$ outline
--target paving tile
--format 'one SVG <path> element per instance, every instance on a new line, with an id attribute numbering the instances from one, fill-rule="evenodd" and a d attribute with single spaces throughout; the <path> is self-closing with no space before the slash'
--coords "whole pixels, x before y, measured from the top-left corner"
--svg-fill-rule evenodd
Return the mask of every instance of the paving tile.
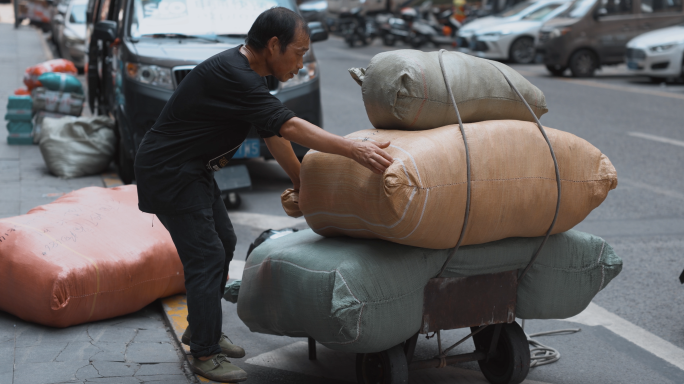
<path id="1" fill-rule="evenodd" d="M 30 364 L 16 365 L 14 373 L 14 384 L 44 384 L 66 382 L 76 380 L 75 373 L 82 367 L 89 365 L 89 362 L 84 361 L 82 362 L 33 362 Z"/>
<path id="2" fill-rule="evenodd" d="M 87 380 L 87 383 L 114 384 L 138 384 L 142 382 L 134 377 L 104 377 L 102 378 L 96 378 Z"/>
<path id="3" fill-rule="evenodd" d="M 131 343 L 128 347 L 126 353 L 126 359 L 129 361 L 134 361 L 138 363 L 159 363 L 168 362 L 173 363 L 178 362 L 178 356 L 174 347 L 169 343 L 163 343 L 146 342 L 144 343 Z"/>
<path id="4" fill-rule="evenodd" d="M 92 364 L 83 367 L 77 370 L 75 374 L 76 378 L 80 380 L 84 380 L 102 377 L 97 370 Z"/>
<path id="5" fill-rule="evenodd" d="M 9 373 L 11 374 L 13 370 L 14 360 L 14 344 L 12 340 L 12 344 L 8 342 L 0 344 L 0 377 Z M 4 381 L 0 380 L 0 383 L 4 383 Z"/>
<path id="6" fill-rule="evenodd" d="M 69 342 L 63 341 L 65 342 L 48 342 L 40 343 L 40 345 L 34 345 L 26 347 L 17 347 L 15 351 L 15 363 L 17 367 L 27 364 L 32 364 L 36 362 L 49 362 L 54 360 L 67 346 Z"/>
<path id="7" fill-rule="evenodd" d="M 162 375 L 182 375 L 183 373 L 180 363 L 176 362 L 177 363 L 170 363 L 148 364 L 142 364 L 140 368 L 136 373 L 135 376 L 141 377 L 139 376 Z"/>
<path id="8" fill-rule="evenodd" d="M 185 375 L 161 375 L 159 376 L 149 376 L 137 377 L 145 383 L 154 383 L 175 384 L 189 384 L 190 382 Z"/>
<path id="9" fill-rule="evenodd" d="M 126 362 L 125 357 L 126 343 L 121 342 L 117 343 L 99 342 L 95 344 L 102 351 L 90 357 L 90 361 L 105 361 L 122 362 Z"/>
<path id="10" fill-rule="evenodd" d="M 87 325 L 74 326 L 62 329 L 46 327 L 40 325 L 22 322 L 17 324 L 17 347 L 27 347 L 40 344 L 54 342 L 70 342 L 83 341 L 90 342 L 87 332 Z"/>
<path id="11" fill-rule="evenodd" d="M 92 324 L 88 328 L 88 333 L 95 343 L 104 342 L 120 342 L 129 343 L 136 335 L 138 329 L 130 328 L 123 328 L 111 323 L 105 322 Z"/>
<path id="12" fill-rule="evenodd" d="M 170 340 L 169 335 L 165 327 L 164 328 L 160 328 L 146 329 L 140 329 L 134 339 L 134 342 L 157 342 Z"/>
<path id="13" fill-rule="evenodd" d="M 98 346 L 94 345 L 90 342 L 82 341 L 77 341 L 75 342 L 69 342 L 68 344 L 60 353 L 55 359 L 55 361 L 75 361 L 92 360 L 93 356 L 104 351 Z"/>
<path id="14" fill-rule="evenodd" d="M 92 364 L 95 368 L 100 376 L 107 377 L 119 376 L 123 377 L 128 376 L 133 376 L 140 367 L 140 365 L 135 363 L 127 362 L 117 362 L 97 361 L 93 361 Z"/>

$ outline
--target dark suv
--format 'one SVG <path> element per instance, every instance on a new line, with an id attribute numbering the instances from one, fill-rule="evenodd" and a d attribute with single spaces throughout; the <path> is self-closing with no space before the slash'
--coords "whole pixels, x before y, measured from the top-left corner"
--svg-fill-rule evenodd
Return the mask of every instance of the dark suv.
<path id="1" fill-rule="evenodd" d="M 87 11 L 87 43 L 89 48 L 87 69 L 88 101 L 94 113 L 111 116 L 116 121 L 119 149 L 117 156 L 120 177 L 126 183 L 131 183 L 134 177 L 133 164 L 136 152 L 146 131 L 152 127 L 176 87 L 195 66 L 215 54 L 243 43 L 251 24 L 261 12 L 275 6 L 283 6 L 298 12 L 295 2 L 291 0 L 89 0 Z M 283 83 L 271 76 L 265 78 L 271 92 L 300 117 L 318 126 L 322 126 L 319 68 L 312 48 L 304 59 L 304 67 L 295 78 Z M 264 157 L 273 158 L 254 130 L 238 152 L 236 158 Z M 328 39 L 327 33 L 320 23 L 310 23 L 312 42 Z M 302 158 L 308 149 L 293 143 L 296 155 Z"/>

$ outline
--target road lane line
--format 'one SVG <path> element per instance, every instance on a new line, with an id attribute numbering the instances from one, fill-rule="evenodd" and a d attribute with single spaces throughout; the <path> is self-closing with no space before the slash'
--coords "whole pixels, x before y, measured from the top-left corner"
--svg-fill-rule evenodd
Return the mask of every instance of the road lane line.
<path id="1" fill-rule="evenodd" d="M 684 95 L 666 92 L 657 91 L 627 87 L 608 84 L 593 82 L 584 80 L 568 79 L 561 79 L 561 80 L 572 83 L 576 84 L 589 86 L 613 90 L 630 92 L 657 96 L 673 98 L 677 99 L 684 100 Z"/>
<path id="2" fill-rule="evenodd" d="M 671 343 L 622 318 L 591 302 L 588 307 L 581 313 L 573 317 L 563 320 L 590 326 L 602 326 L 623 338 L 627 340 L 667 362 L 684 371 L 684 351 Z"/>
<path id="3" fill-rule="evenodd" d="M 684 141 L 677 140 L 659 136 L 644 133 L 636 132 L 629 132 L 628 135 L 648 140 L 679 146 L 684 147 Z"/>
<path id="4" fill-rule="evenodd" d="M 618 181 L 623 185 L 625 184 L 629 187 L 639 188 L 648 190 L 654 193 L 674 198 L 684 200 L 684 194 L 673 191 L 667 189 L 659 188 L 649 184 L 622 178 Z"/>

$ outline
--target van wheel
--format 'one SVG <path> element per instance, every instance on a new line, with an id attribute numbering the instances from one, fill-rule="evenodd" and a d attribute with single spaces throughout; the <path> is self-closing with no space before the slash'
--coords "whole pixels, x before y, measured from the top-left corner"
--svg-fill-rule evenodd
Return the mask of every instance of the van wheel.
<path id="1" fill-rule="evenodd" d="M 570 61 L 570 69 L 573 77 L 593 77 L 595 72 L 598 67 L 598 59 L 594 53 L 586 49 L 583 49 L 576 52 L 571 56 Z"/>
<path id="2" fill-rule="evenodd" d="M 546 65 L 547 70 L 554 76 L 558 77 L 563 76 L 564 72 L 566 71 L 567 67 L 558 65 Z"/>
<path id="3" fill-rule="evenodd" d="M 511 61 L 518 64 L 529 64 L 533 62 L 535 58 L 534 40 L 529 37 L 521 37 L 514 41 L 511 46 L 509 56 Z"/>

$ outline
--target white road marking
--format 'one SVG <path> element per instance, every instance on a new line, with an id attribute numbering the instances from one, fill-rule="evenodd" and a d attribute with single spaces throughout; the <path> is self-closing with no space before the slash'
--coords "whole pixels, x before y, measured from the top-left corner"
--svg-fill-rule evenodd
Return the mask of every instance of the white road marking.
<path id="1" fill-rule="evenodd" d="M 684 147 L 684 141 L 677 140 L 659 136 L 644 133 L 636 132 L 629 132 L 628 135 L 635 137 L 668 144 Z"/>
<path id="2" fill-rule="evenodd" d="M 308 358 L 308 342 L 300 341 L 257 356 L 244 361 L 249 364 L 284 370 L 319 377 L 325 377 L 348 382 L 356 382 L 355 367 L 356 354 L 352 353 L 334 351 L 318 344 L 317 349 L 317 360 L 311 362 Z M 467 384 L 489 384 L 481 372 L 449 366 L 442 369 L 428 369 L 409 372 L 409 383 L 416 384 L 452 383 Z M 522 384 L 547 384 L 537 381 L 525 380 Z"/>
<path id="3" fill-rule="evenodd" d="M 576 316 L 563 320 L 591 326 L 602 326 L 634 344 L 684 371 L 684 351 L 671 343 L 616 315 L 591 302 L 587 309 Z"/>
<path id="4" fill-rule="evenodd" d="M 684 200 L 684 194 L 674 191 L 657 187 L 650 184 L 639 182 L 628 179 L 621 178 L 618 183 L 625 184 L 629 187 L 634 187 L 648 190 L 654 193 L 682 200 Z"/>
<path id="5" fill-rule="evenodd" d="M 302 218 L 294 218 L 286 216 L 281 216 L 244 212 L 229 212 L 229 217 L 232 223 L 242 225 L 254 227 L 260 229 L 280 229 L 300 225 L 307 222 Z"/>

